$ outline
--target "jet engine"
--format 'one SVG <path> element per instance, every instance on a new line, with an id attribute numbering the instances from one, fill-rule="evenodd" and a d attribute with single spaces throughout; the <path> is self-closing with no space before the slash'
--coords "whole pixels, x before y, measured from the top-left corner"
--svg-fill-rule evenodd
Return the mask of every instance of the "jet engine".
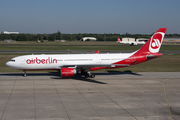
<path id="1" fill-rule="evenodd" d="M 60 75 L 61 73 L 61 77 L 73 77 L 74 75 L 75 73 L 76 75 L 76 69 L 72 68 L 61 68 L 60 73 L 61 71 Z"/>

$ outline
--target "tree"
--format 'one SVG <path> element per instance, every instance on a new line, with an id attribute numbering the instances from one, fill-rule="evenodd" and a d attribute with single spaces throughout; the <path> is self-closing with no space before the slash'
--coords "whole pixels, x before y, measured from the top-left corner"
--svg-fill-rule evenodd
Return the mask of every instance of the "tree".
<path id="1" fill-rule="evenodd" d="M 4 37 L 4 39 L 8 40 L 12 39 L 11 38 L 9 34 L 5 34 Z"/>
<path id="2" fill-rule="evenodd" d="M 35 35 L 31 34 L 29 36 L 29 41 L 36 41 L 37 39 L 37 37 Z"/>
<path id="3" fill-rule="evenodd" d="M 16 37 L 16 41 L 27 41 L 28 39 L 27 35 L 25 34 L 20 34 Z"/>
<path id="4" fill-rule="evenodd" d="M 54 34 L 50 34 L 48 38 L 48 41 L 55 41 L 55 35 Z"/>
<path id="5" fill-rule="evenodd" d="M 77 40 L 83 39 L 82 38 L 82 34 L 80 32 L 77 36 Z"/>
<path id="6" fill-rule="evenodd" d="M 58 32 L 56 34 L 56 38 L 57 40 L 61 40 L 61 33 L 58 29 Z"/>
<path id="7" fill-rule="evenodd" d="M 44 41 L 42 34 L 40 37 L 40 41 L 43 42 L 43 39 Z"/>

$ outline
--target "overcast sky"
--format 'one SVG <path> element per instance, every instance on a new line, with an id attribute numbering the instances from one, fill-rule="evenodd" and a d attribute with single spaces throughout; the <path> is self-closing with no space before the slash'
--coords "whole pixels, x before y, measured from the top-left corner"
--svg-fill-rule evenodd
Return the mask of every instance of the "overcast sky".
<path id="1" fill-rule="evenodd" d="M 134 34 L 150 34 L 156 31 L 161 27 L 167 27 L 167 33 L 176 33 L 180 34 L 180 0 L 123 0 L 1 0 L 0 5 L 0 31 L 5 31 L 27 33 L 54 33 L 58 31 L 58 30 L 62 33 L 123 33 L 121 34 L 128 32 Z"/>

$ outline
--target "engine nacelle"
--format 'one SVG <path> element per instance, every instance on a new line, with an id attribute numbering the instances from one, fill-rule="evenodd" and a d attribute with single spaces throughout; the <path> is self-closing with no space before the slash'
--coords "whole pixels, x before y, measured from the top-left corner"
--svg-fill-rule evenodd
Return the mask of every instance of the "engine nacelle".
<path id="1" fill-rule="evenodd" d="M 76 75 L 76 69 L 72 68 L 61 68 L 60 72 L 61 70 L 61 77 L 73 77 L 74 75 L 75 73 Z"/>

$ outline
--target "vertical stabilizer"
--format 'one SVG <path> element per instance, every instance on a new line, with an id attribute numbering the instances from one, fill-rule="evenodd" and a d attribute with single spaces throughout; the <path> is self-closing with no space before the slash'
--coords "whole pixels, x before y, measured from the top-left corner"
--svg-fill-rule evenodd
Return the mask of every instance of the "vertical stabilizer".
<path id="1" fill-rule="evenodd" d="M 117 38 L 117 42 L 122 42 L 120 38 L 118 36 Z"/>
<path id="2" fill-rule="evenodd" d="M 154 34 L 146 43 L 146 44 L 142 46 L 143 47 L 139 49 L 135 54 L 152 54 L 150 53 L 154 54 L 158 53 L 160 49 L 164 36 L 167 28 L 161 28 L 155 33 Z"/>

